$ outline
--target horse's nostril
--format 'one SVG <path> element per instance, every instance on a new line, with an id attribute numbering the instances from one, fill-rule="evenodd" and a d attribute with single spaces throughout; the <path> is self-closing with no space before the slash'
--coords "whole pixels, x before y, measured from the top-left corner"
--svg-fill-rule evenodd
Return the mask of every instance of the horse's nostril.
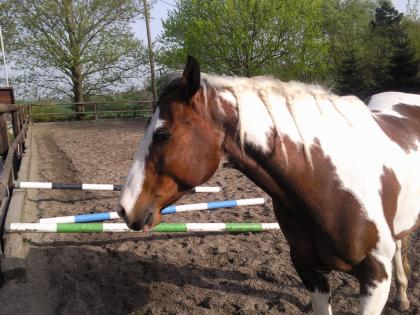
<path id="1" fill-rule="evenodd" d="M 152 220 L 153 214 L 153 213 L 149 213 L 144 222 L 144 225 L 147 225 L 149 222 L 151 218 Z"/>
<path id="2" fill-rule="evenodd" d="M 126 213 L 125 209 L 122 206 L 118 206 L 117 209 L 117 213 L 121 218 L 125 218 L 126 214 Z"/>
<path id="3" fill-rule="evenodd" d="M 131 230 L 133 230 L 137 231 L 141 230 L 141 227 L 139 223 L 137 222 L 131 222 L 133 223 L 129 223 L 128 225 Z"/>

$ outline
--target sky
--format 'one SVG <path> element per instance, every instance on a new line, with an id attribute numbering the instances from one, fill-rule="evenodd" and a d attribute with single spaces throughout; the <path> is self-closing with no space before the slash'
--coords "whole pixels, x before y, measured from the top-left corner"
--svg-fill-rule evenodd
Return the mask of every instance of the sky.
<path id="1" fill-rule="evenodd" d="M 169 10 L 174 9 L 175 4 L 177 0 L 155 0 L 156 2 L 153 6 L 151 13 L 151 19 L 150 23 L 152 39 L 155 39 L 162 31 L 162 25 L 161 21 L 166 18 Z M 133 26 L 134 31 L 138 38 L 142 39 L 145 45 L 147 43 L 147 36 L 145 22 L 144 20 L 140 21 L 137 21 Z M 394 5 L 397 10 L 401 12 L 405 12 L 407 0 L 393 0 Z"/>
<path id="2" fill-rule="evenodd" d="M 157 2 L 153 6 L 150 15 L 151 19 L 150 20 L 150 27 L 151 31 L 152 39 L 155 39 L 162 31 L 162 25 L 161 21 L 167 17 L 168 11 L 175 8 L 176 0 L 154 0 Z M 147 37 L 145 21 L 141 20 L 133 24 L 133 29 L 138 38 L 142 40 L 144 44 L 147 44 Z"/>

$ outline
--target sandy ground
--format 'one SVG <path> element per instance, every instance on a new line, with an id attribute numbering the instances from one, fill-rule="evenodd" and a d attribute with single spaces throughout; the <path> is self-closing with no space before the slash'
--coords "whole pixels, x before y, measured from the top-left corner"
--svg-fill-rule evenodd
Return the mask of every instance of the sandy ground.
<path id="1" fill-rule="evenodd" d="M 280 231 L 255 234 L 174 234 L 170 235 L 96 234 L 24 234 L 28 253 L 25 261 L 27 268 L 26 278 L 10 279 L 0 290 L 0 314 L 303 314 L 310 314 L 309 298 L 290 262 L 288 245 Z M 142 121 L 119 121 L 82 122 L 37 124 L 33 128 L 32 180 L 60 182 L 122 183 L 143 130 Z M 105 192 L 28 190 L 24 221 L 33 222 L 42 217 L 77 214 L 110 210 L 118 199 L 118 192 Z M 246 198 L 268 196 L 238 172 L 230 169 L 222 169 L 207 184 L 223 186 L 223 192 L 216 194 L 188 194 L 178 204 L 218 200 Z M 270 200 L 266 205 L 219 210 L 211 213 L 199 212 L 164 217 L 166 222 L 275 222 Z M 333 310 L 335 314 L 358 314 L 358 283 L 347 275 L 332 273 L 331 278 Z M 413 268 L 408 294 L 413 306 L 405 314 L 420 314 L 420 267 L 419 232 L 412 239 L 409 257 Z M 384 314 L 400 314 L 394 302 L 395 288 L 394 283 Z"/>

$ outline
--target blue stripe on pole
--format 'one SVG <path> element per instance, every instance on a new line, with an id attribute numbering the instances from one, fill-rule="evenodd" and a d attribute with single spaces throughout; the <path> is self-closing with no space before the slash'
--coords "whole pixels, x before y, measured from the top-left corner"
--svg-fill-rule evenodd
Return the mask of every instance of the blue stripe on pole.
<path id="1" fill-rule="evenodd" d="M 75 223 L 84 223 L 89 222 L 102 221 L 109 220 L 111 219 L 109 211 L 108 213 L 96 213 L 92 214 L 78 215 L 74 216 L 75 220 Z"/>
<path id="2" fill-rule="evenodd" d="M 237 200 L 229 200 L 225 201 L 219 201 L 206 203 L 208 204 L 208 209 L 226 208 L 232 207 L 236 207 L 237 205 Z"/>
<path id="3" fill-rule="evenodd" d="M 168 214 L 172 214 L 177 212 L 176 210 L 176 206 L 174 205 L 170 205 L 172 206 L 169 206 L 165 208 L 161 211 L 161 214 L 165 214 L 164 215 Z"/>
<path id="4" fill-rule="evenodd" d="M 212 209 L 224 208 L 235 207 L 237 206 L 237 200 L 228 200 L 226 201 L 221 201 L 211 202 L 207 203 L 207 209 L 211 210 Z M 177 213 L 177 206 L 173 205 L 165 208 L 161 211 L 161 215 L 162 213 L 163 215 Z"/>

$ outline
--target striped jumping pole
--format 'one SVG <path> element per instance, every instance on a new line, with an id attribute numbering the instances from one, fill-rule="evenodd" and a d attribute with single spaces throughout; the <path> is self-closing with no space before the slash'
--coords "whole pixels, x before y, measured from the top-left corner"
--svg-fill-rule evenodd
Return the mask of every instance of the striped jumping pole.
<path id="1" fill-rule="evenodd" d="M 161 214 L 171 214 L 175 213 L 192 211 L 203 210 L 210 210 L 214 209 L 235 207 L 239 206 L 258 205 L 266 203 L 264 198 L 252 198 L 250 199 L 242 199 L 234 200 L 220 201 L 204 203 L 191 204 L 183 205 L 174 205 L 164 208 L 161 212 Z"/>
<path id="2" fill-rule="evenodd" d="M 234 207 L 239 206 L 258 205 L 266 203 L 264 198 L 252 198 L 250 199 L 244 199 L 234 200 L 220 201 L 204 203 L 191 204 L 183 205 L 174 205 L 164 208 L 160 213 L 164 215 L 183 212 L 205 210 L 210 210 L 214 209 Z M 44 218 L 39 220 L 40 223 L 82 223 L 103 221 L 120 218 L 116 212 L 105 212 L 101 213 L 86 214 L 71 216 L 58 217 Z"/>
<path id="3" fill-rule="evenodd" d="M 105 184 L 92 184 L 82 183 L 74 184 L 62 183 L 40 182 L 29 182 L 21 181 L 15 183 L 15 188 L 32 189 L 50 189 L 73 190 L 87 190 L 110 191 L 121 191 L 123 185 Z M 204 193 L 217 192 L 221 192 L 221 187 L 203 186 L 197 186 L 191 190 L 197 193 L 203 192 Z"/>
<path id="4" fill-rule="evenodd" d="M 122 189 L 122 185 L 104 184 L 91 184 L 75 183 L 71 184 L 63 183 L 39 182 L 26 182 L 22 181 L 15 183 L 15 188 L 32 189 L 52 189 L 75 190 L 98 190 L 115 191 L 119 191 Z"/>
<path id="5" fill-rule="evenodd" d="M 122 232 L 135 232 L 137 231 L 130 230 L 125 223 L 77 223 L 73 224 L 63 223 L 11 223 L 10 225 L 9 232 L 24 232 L 47 233 L 94 233 L 111 232 L 115 233 Z M 232 233 L 251 232 L 260 232 L 270 230 L 278 230 L 279 226 L 278 223 L 162 223 L 149 230 L 152 232 L 165 233 L 200 232 L 228 232 Z"/>

